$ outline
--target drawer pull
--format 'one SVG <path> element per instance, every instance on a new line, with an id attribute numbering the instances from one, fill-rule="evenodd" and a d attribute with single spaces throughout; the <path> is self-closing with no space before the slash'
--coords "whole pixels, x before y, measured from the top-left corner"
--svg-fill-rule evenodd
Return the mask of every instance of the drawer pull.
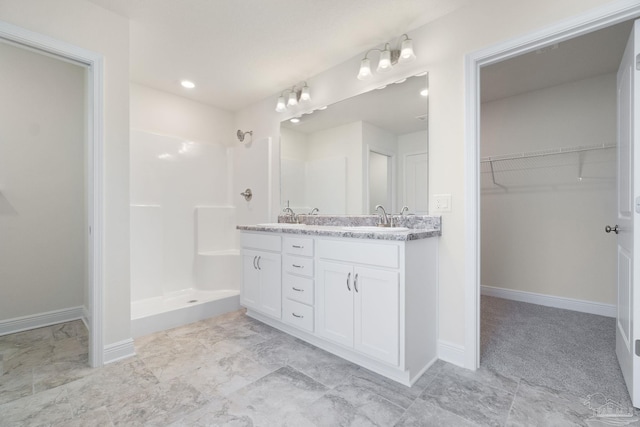
<path id="1" fill-rule="evenodd" d="M 257 269 L 256 264 L 256 262 L 257 256 L 254 256 L 253 261 L 253 265 L 254 269 Z"/>
<path id="2" fill-rule="evenodd" d="M 292 245 L 293 248 L 300 249 L 304 249 L 304 246 L 298 245 Z"/>
<path id="3" fill-rule="evenodd" d="M 349 272 L 347 277 L 346 284 L 349 292 L 350 290 L 351 292 L 351 289 L 349 285 L 350 278 L 351 276 L 351 272 L 350 274 Z"/>
<path id="4" fill-rule="evenodd" d="M 293 267 L 298 268 L 304 268 L 304 266 L 293 264 L 292 265 Z"/>
<path id="5" fill-rule="evenodd" d="M 258 256 L 257 259 L 257 264 L 258 270 L 261 270 L 260 262 L 261 258 L 261 256 Z"/>
<path id="6" fill-rule="evenodd" d="M 354 281 L 354 288 L 356 292 L 359 292 L 357 287 L 358 279 L 358 272 L 355 276 Z"/>
<path id="7" fill-rule="evenodd" d="M 292 287 L 293 290 L 299 292 L 304 292 L 304 291 L 303 289 L 299 289 L 295 287 Z"/>
<path id="8" fill-rule="evenodd" d="M 295 313 L 292 313 L 293 316 L 297 318 L 304 318 L 304 317 L 303 315 L 299 315 Z"/>

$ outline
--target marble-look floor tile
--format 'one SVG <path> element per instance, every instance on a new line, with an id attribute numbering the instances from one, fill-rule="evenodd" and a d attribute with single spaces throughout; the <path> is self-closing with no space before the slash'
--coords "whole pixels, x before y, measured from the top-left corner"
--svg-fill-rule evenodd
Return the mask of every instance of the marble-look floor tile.
<path id="1" fill-rule="evenodd" d="M 581 398 L 545 387 L 530 384 L 523 380 L 518 387 L 507 422 L 506 426 L 530 426 L 534 425 L 547 426 L 585 426 L 587 421 L 593 414 L 592 410 L 582 404 Z"/>
<path id="2" fill-rule="evenodd" d="M 107 407 L 114 425 L 131 426 L 165 426 L 181 418 L 187 414 L 205 405 L 209 401 L 198 390 L 179 379 L 174 379 L 168 382 L 158 384 L 133 395 L 126 401 L 122 400 Z"/>
<path id="3" fill-rule="evenodd" d="M 397 427 L 469 427 L 480 426 L 473 422 L 462 418 L 450 412 L 443 409 L 433 402 L 421 399 L 417 399 L 404 413 L 395 425 Z"/>
<path id="4" fill-rule="evenodd" d="M 63 387 L 59 387 L 1 405 L 0 406 L 0 424 L 7 427 L 43 426 L 47 426 L 53 423 L 61 423 L 73 418 L 72 411 L 66 391 Z"/>
<path id="5" fill-rule="evenodd" d="M 75 321 L 69 322 L 51 326 L 52 335 L 54 340 L 59 340 L 68 338 L 77 337 L 87 336 L 88 332 L 84 324 L 80 319 Z"/>
<path id="6" fill-rule="evenodd" d="M 321 397 L 329 389 L 314 380 L 290 367 L 283 367 L 272 373 L 265 376 L 237 391 L 228 397 L 231 402 L 230 411 L 238 416 L 246 415 L 258 425 L 279 425 L 281 420 L 288 414 L 298 411 Z"/>
<path id="7" fill-rule="evenodd" d="M 213 399 L 198 409 L 189 413 L 179 420 L 171 424 L 170 427 L 217 427 L 222 426 L 245 427 L 253 427 L 257 425 L 249 415 L 243 414 L 238 415 L 231 412 L 229 401 L 223 398 L 218 399 Z"/>
<path id="8" fill-rule="evenodd" d="M 252 358 L 264 366 L 270 369 L 275 370 L 288 364 L 290 360 L 298 359 L 309 354 L 309 346 L 305 345 L 291 336 L 286 335 L 276 337 L 262 342 L 248 348 L 247 350 Z"/>
<path id="9" fill-rule="evenodd" d="M 374 373 L 365 369 L 361 369 L 358 373 L 353 375 L 349 380 L 349 384 L 368 390 L 381 396 L 393 403 L 405 409 L 409 407 L 422 393 L 435 377 L 425 373 L 416 381 L 412 387 L 408 387 Z"/>
<path id="10" fill-rule="evenodd" d="M 135 350 L 137 355 L 144 358 L 150 356 L 170 352 L 175 350 L 176 343 L 165 331 L 161 331 L 142 337 L 136 338 L 134 341 Z"/>
<path id="11" fill-rule="evenodd" d="M 210 360 L 194 370 L 187 373 L 183 376 L 184 381 L 193 386 L 209 398 L 214 398 L 223 395 L 228 395 L 268 374 L 273 371 L 268 369 L 249 357 L 247 353 L 243 354 L 239 353 L 219 359 Z"/>
<path id="12" fill-rule="evenodd" d="M 129 400 L 148 389 L 158 384 L 158 380 L 142 361 L 135 357 L 108 365 L 83 378 L 69 383 L 64 386 L 68 391 L 70 400 L 75 416 L 104 406 L 109 407 Z"/>
<path id="13" fill-rule="evenodd" d="M 404 409 L 392 403 L 386 399 L 368 389 L 352 385 L 341 385 L 327 392 L 320 398 L 306 407 L 298 408 L 296 416 L 288 416 L 287 424 L 292 424 L 293 419 L 306 420 L 312 425 L 329 427 L 338 426 L 393 426 L 400 418 L 403 413 Z"/>
<path id="14" fill-rule="evenodd" d="M 298 347 L 300 351 L 292 352 L 287 362 L 288 365 L 305 374 L 329 388 L 333 388 L 348 381 L 351 376 L 357 374 L 362 370 L 359 366 L 337 356 L 331 354 L 319 348 L 304 345 Z"/>
<path id="15" fill-rule="evenodd" d="M 426 388 L 420 398 L 428 402 L 432 402 L 443 409 L 471 421 L 488 426 L 504 426 L 514 395 L 502 389 L 485 384 L 484 379 L 480 380 L 453 372 L 440 372 Z"/>
<path id="16" fill-rule="evenodd" d="M 108 410 L 104 407 L 103 407 L 75 416 L 72 419 L 59 422 L 52 423 L 50 427 L 111 427 L 114 425 L 111 419 Z"/>
<path id="17" fill-rule="evenodd" d="M 439 373 L 444 375 L 451 374 L 468 379 L 479 381 L 490 387 L 501 389 L 510 393 L 514 394 L 518 386 L 519 379 L 502 375 L 490 369 L 483 367 L 478 368 L 475 372 L 449 363 L 444 363 L 439 370 Z"/>
<path id="18" fill-rule="evenodd" d="M 6 335 L 0 337 L 0 348 L 9 343 L 23 347 L 53 341 L 53 335 L 51 326 L 39 328 L 30 330 Z"/>
<path id="19" fill-rule="evenodd" d="M 33 389 L 34 393 L 60 386 L 87 376 L 95 372 L 95 370 L 89 366 L 88 361 L 80 362 L 71 361 L 67 362 L 54 362 L 33 368 Z"/>
<path id="20" fill-rule="evenodd" d="M 0 405 L 9 402 L 28 396 L 33 394 L 33 376 L 32 372 L 25 372 L 23 373 L 8 373 L 0 376 Z"/>

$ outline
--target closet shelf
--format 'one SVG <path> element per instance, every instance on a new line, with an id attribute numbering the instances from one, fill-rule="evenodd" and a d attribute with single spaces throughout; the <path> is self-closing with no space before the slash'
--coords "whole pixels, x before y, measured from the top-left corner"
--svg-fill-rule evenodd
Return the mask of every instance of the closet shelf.
<path id="1" fill-rule="evenodd" d="M 525 159 L 571 153 L 575 153 L 608 149 L 615 148 L 617 144 L 600 144 L 602 145 L 586 146 L 566 147 L 554 149 L 537 151 L 519 153 L 517 154 L 511 154 L 485 157 L 481 159 L 480 163 L 486 163 L 519 159 Z"/>
<path id="2" fill-rule="evenodd" d="M 536 176 L 541 177 L 540 172 L 544 172 L 542 181 L 551 184 L 568 183 L 569 175 L 573 175 L 573 183 L 577 176 L 578 181 L 583 181 L 583 170 L 586 165 L 590 165 L 591 171 L 597 164 L 614 161 L 615 151 L 616 144 L 601 144 L 599 145 L 566 147 L 544 150 L 485 157 L 481 158 L 481 173 L 490 178 L 493 185 L 505 189 L 505 184 L 517 185 L 532 179 L 535 170 L 540 170 Z M 605 176 L 587 177 L 600 180 Z M 500 184 L 495 178 L 500 173 Z M 526 175 L 518 174 L 520 172 L 529 171 Z M 597 154 L 598 150 L 604 154 Z"/>

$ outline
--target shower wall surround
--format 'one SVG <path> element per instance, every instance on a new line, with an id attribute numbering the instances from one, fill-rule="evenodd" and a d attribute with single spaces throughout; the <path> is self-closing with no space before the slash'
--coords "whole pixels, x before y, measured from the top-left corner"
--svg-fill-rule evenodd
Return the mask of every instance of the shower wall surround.
<path id="1" fill-rule="evenodd" d="M 200 246 L 205 252 L 237 250 L 234 231 L 235 209 L 227 204 L 229 174 L 226 147 L 220 144 L 197 142 L 135 130 L 131 134 L 131 289 L 132 301 L 159 296 L 199 286 L 197 253 Z M 198 229 L 203 233 L 199 240 Z"/>

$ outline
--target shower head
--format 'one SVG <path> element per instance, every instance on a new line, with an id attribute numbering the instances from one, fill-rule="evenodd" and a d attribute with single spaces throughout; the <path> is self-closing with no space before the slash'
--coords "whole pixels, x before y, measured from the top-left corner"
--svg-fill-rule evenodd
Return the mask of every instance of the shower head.
<path id="1" fill-rule="evenodd" d="M 248 131 L 244 132 L 240 130 L 237 130 L 237 137 L 238 139 L 241 143 L 244 142 L 245 137 L 247 134 L 251 136 L 252 136 L 253 132 L 252 131 Z"/>

